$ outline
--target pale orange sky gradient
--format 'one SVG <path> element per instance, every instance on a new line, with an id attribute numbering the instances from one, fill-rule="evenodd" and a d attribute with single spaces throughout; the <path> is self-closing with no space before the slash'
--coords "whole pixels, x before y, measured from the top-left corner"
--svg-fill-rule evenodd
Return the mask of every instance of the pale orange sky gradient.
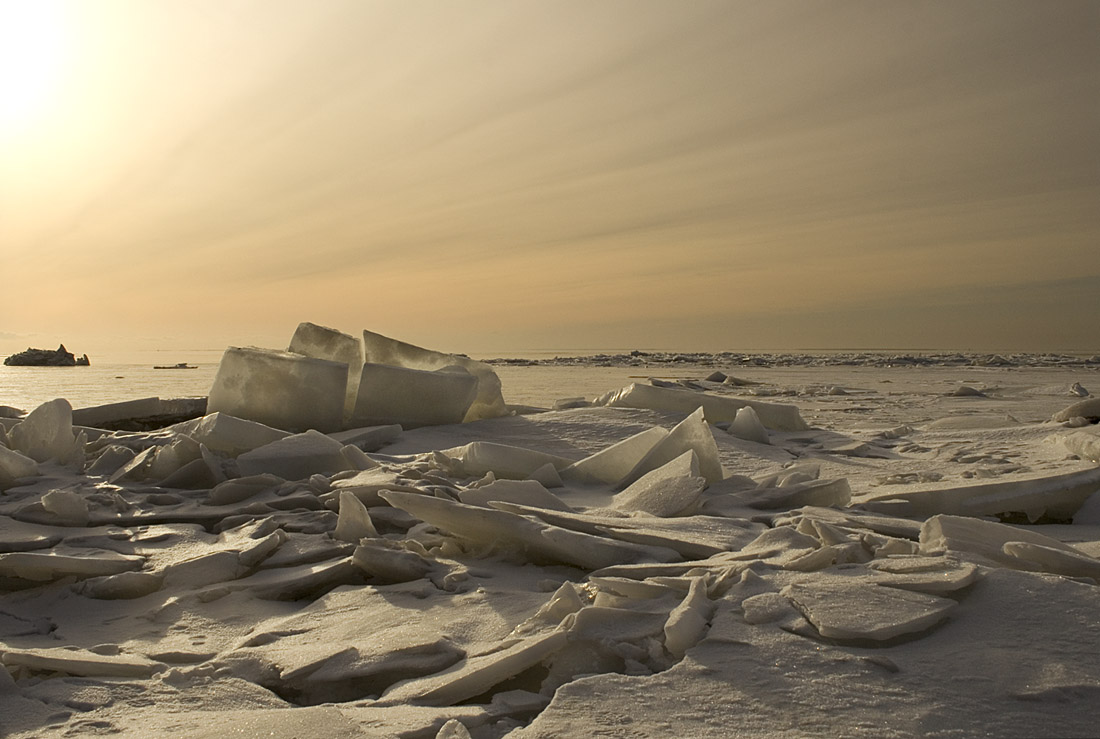
<path id="1" fill-rule="evenodd" d="M 284 348 L 298 321 L 375 331 L 432 347 L 475 354 L 520 349 L 647 348 L 718 350 L 865 347 L 1095 351 L 1100 342 L 1100 2 L 998 0 L 708 2 L 620 1 L 116 0 L 0 0 L 0 166 L 0 354 L 63 342 L 76 352 L 250 344 Z"/>

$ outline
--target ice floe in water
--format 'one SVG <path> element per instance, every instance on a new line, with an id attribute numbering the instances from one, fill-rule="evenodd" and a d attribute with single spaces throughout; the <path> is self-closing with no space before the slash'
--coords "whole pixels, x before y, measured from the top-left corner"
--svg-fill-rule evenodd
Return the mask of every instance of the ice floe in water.
<path id="1" fill-rule="evenodd" d="M 285 351 L 229 348 L 202 416 L 162 428 L 148 425 L 165 403 L 118 404 L 83 416 L 131 431 L 75 426 L 68 402 L 58 399 L 0 424 L 0 721 L 5 736 L 72 736 L 86 731 L 135 737 L 194 730 L 210 735 L 473 737 L 817 735 L 1086 735 L 1094 731 L 1100 668 L 1090 645 L 1100 642 L 1100 480 L 1091 399 L 1065 409 L 1065 380 L 1035 385 L 1058 390 L 1027 396 L 1003 382 L 993 397 L 951 396 L 919 379 L 901 390 L 868 391 L 869 376 L 816 378 L 812 393 L 720 372 L 612 390 L 603 397 L 524 416 L 509 415 L 499 379 L 489 365 L 365 332 L 359 337 L 303 322 Z M 747 388 L 797 401 L 788 405 L 742 397 Z M 879 378 L 900 386 L 905 370 L 882 370 Z"/>

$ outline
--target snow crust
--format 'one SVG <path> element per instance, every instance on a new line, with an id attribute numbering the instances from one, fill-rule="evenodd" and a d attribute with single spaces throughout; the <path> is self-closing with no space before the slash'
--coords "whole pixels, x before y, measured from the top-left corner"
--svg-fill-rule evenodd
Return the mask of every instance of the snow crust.
<path id="1" fill-rule="evenodd" d="M 204 418 L 141 432 L 73 427 L 71 406 L 61 398 L 0 425 L 0 734 L 15 737 L 65 737 L 91 732 L 123 736 L 474 737 L 651 736 L 1087 736 L 1095 730 L 1100 689 L 1100 489 L 1092 411 L 1071 368 L 914 368 L 683 368 L 677 387 L 635 384 L 579 404 L 566 384 L 560 410 L 509 414 L 497 375 L 486 365 L 371 334 L 358 337 L 302 323 L 286 352 L 229 349 Z M 359 411 L 386 405 L 396 410 L 370 418 Z"/>

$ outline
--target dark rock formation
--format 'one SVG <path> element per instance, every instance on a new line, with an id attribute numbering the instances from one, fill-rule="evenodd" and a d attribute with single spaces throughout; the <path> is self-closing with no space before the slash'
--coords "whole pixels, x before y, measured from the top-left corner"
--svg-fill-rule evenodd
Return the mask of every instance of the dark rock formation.
<path id="1" fill-rule="evenodd" d="M 61 344 L 56 351 L 30 348 L 23 352 L 12 355 L 4 359 L 4 364 L 10 366 L 90 366 L 90 361 L 87 355 L 77 358 Z"/>

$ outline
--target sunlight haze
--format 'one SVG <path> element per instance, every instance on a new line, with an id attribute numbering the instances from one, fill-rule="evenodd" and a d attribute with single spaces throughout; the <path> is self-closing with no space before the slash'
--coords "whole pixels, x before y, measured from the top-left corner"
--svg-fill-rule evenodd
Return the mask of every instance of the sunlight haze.
<path id="1" fill-rule="evenodd" d="M 239 0 L 57 2 L 0 0 L 0 275 L 0 354 L 64 342 L 77 353 L 152 346 L 285 345 L 298 322 L 307 320 L 352 332 L 365 328 L 434 348 L 472 353 L 558 347 L 723 350 L 864 347 L 1094 351 L 1100 347 L 1100 4 L 1093 2 L 942 1 L 920 2 L 410 2 Z"/>

